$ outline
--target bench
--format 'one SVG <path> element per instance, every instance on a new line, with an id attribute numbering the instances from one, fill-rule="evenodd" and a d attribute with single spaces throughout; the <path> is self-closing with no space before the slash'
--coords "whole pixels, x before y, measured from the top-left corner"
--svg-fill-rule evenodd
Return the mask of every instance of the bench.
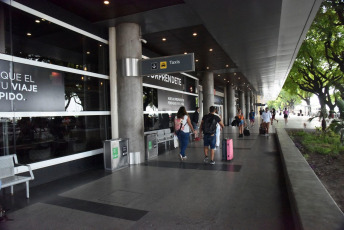
<path id="1" fill-rule="evenodd" d="M 164 129 L 159 130 L 149 131 L 144 133 L 145 135 L 148 134 L 156 134 L 157 141 L 158 145 L 160 143 L 165 143 L 165 150 L 167 147 L 167 143 L 169 143 L 174 140 L 174 133 L 170 131 L 172 130 L 170 128 Z"/>
<path id="2" fill-rule="evenodd" d="M 28 165 L 24 165 L 18 164 L 17 154 L 11 154 L 13 155 L 0 156 L 0 172 L 1 188 L 11 187 L 11 195 L 13 195 L 13 186 L 17 184 L 26 183 L 26 197 L 29 198 L 29 181 L 34 179 L 34 175 L 33 174 L 30 166 Z M 27 167 L 30 174 L 30 177 L 26 176 L 17 176 L 15 171 L 17 170 L 14 168 L 18 166 L 23 166 Z"/>

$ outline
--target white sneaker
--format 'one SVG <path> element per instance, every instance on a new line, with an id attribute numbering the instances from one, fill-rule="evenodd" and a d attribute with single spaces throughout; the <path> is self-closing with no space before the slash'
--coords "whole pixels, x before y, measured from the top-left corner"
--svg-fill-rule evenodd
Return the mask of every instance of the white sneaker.
<path id="1" fill-rule="evenodd" d="M 186 160 L 187 158 L 187 156 L 182 157 L 183 160 Z"/>

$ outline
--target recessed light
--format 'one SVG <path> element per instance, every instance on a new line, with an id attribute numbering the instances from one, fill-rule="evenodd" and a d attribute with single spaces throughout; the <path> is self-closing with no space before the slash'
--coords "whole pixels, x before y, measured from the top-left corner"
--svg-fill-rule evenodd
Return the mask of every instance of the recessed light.
<path id="1" fill-rule="evenodd" d="M 220 76 L 220 74 L 217 75 Z"/>
<path id="2" fill-rule="evenodd" d="M 40 23 L 40 20 L 36 19 L 38 20 L 35 20 L 36 23 Z"/>
<path id="3" fill-rule="evenodd" d="M 211 48 L 208 50 L 211 52 L 214 50 Z"/>
<path id="4" fill-rule="evenodd" d="M 43 18 L 40 20 L 45 21 L 45 19 Z"/>
<path id="5" fill-rule="evenodd" d="M 227 67 L 229 67 L 228 63 L 226 66 Z"/>
<path id="6" fill-rule="evenodd" d="M 111 3 L 108 1 L 104 1 L 105 6 L 106 5 L 109 5 Z"/>
<path id="7" fill-rule="evenodd" d="M 223 79 L 226 80 L 226 78 Z"/>
<path id="8" fill-rule="evenodd" d="M 234 73 L 234 77 L 236 74 L 237 73 Z"/>
<path id="9" fill-rule="evenodd" d="M 88 52 L 87 50 L 87 54 L 90 54 L 89 50 Z"/>
<path id="10" fill-rule="evenodd" d="M 240 80 L 240 77 L 237 78 Z"/>
<path id="11" fill-rule="evenodd" d="M 102 44 L 100 44 L 99 47 L 102 47 Z"/>
<path id="12" fill-rule="evenodd" d="M 196 63 L 197 62 L 200 60 L 196 59 Z"/>
<path id="13" fill-rule="evenodd" d="M 193 36 L 197 36 L 197 33 L 193 33 Z"/>
<path id="14" fill-rule="evenodd" d="M 205 67 L 208 69 L 209 69 L 209 67 Z"/>
<path id="15" fill-rule="evenodd" d="M 166 38 L 162 38 L 162 41 L 166 41 L 167 39 Z"/>
<path id="16" fill-rule="evenodd" d="M 187 52 L 184 52 L 184 54 L 187 54 Z"/>
<path id="17" fill-rule="evenodd" d="M 31 36 L 32 34 L 31 33 L 27 33 L 27 36 Z"/>

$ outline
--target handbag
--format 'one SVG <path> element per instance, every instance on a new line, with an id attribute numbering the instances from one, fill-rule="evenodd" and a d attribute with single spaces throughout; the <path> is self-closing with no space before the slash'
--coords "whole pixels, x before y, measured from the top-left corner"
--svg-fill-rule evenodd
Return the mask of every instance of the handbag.
<path id="1" fill-rule="evenodd" d="M 179 147 L 179 143 L 178 138 L 175 134 L 174 137 L 174 147 L 177 148 Z"/>
<path id="2" fill-rule="evenodd" d="M 244 136 L 250 136 L 250 132 L 247 126 L 246 128 L 245 126 L 244 130 L 243 134 L 244 132 Z"/>

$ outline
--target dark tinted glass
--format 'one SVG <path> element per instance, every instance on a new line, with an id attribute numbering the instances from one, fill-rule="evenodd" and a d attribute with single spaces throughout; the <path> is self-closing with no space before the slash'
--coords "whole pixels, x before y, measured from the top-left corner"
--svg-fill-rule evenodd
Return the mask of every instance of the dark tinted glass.
<path id="1" fill-rule="evenodd" d="M 11 53 L 10 36 L 10 32 L 9 34 L 10 28 L 10 14 L 9 7 L 7 4 L 0 2 L 0 53 L 6 54 L 10 54 Z"/>
<path id="2" fill-rule="evenodd" d="M 90 150 L 102 148 L 103 146 L 102 142 L 109 138 L 110 116 L 69 116 L 67 117 L 28 117 L 17 119 L 15 123 L 8 121 L 6 127 L 4 122 L 2 122 L 2 128 L 12 135 L 8 135 L 8 148 L 10 153 L 15 151 L 18 157 L 19 162 L 24 163 L 31 163 L 60 157 Z M 2 154 L 4 154 L 4 148 L 6 145 L 3 137 L 1 141 Z M 14 148 L 14 142 L 16 143 Z"/>
<path id="3" fill-rule="evenodd" d="M 85 36 L 45 20 L 19 10 L 13 7 L 11 11 L 12 21 L 12 46 L 13 48 L 12 55 L 36 61 L 54 64 L 58 65 L 107 75 L 109 72 L 108 63 L 108 45 Z M 6 35 L 10 32 L 6 30 Z"/>

